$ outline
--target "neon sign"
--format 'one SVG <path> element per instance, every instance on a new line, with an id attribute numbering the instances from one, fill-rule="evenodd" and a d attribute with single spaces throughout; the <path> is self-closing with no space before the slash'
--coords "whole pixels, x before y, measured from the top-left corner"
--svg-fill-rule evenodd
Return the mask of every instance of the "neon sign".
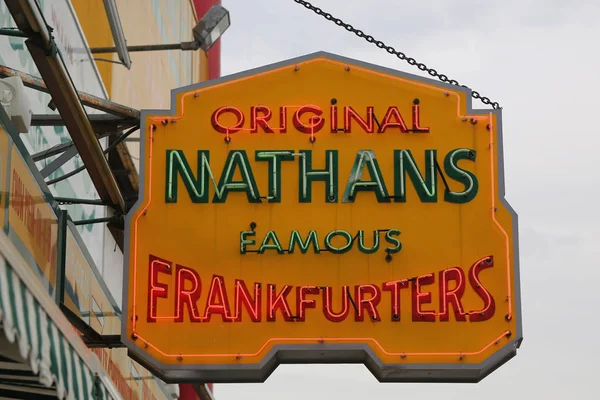
<path id="1" fill-rule="evenodd" d="M 287 126 L 288 112 L 293 115 L 293 126 L 298 132 L 314 134 L 319 132 L 327 125 L 323 110 L 319 106 L 306 104 L 299 106 L 279 106 L 279 122 L 273 126 L 269 124 L 274 114 L 268 106 L 250 106 L 250 128 L 244 128 L 246 119 L 244 112 L 239 108 L 231 106 L 221 106 L 213 112 L 211 118 L 211 124 L 217 132 L 229 134 L 247 130 L 252 133 L 258 133 L 259 129 L 265 133 L 287 133 Z M 383 115 L 381 123 L 376 120 L 373 106 L 366 106 L 365 118 L 351 106 L 343 106 L 343 128 L 338 128 L 338 105 L 332 105 L 329 109 L 329 129 L 332 134 L 340 132 L 351 133 L 354 124 L 366 133 L 381 133 L 390 132 L 397 128 L 400 133 L 430 133 L 430 128 L 421 126 L 420 119 L 419 100 L 415 98 L 412 108 L 412 128 L 409 129 L 397 106 L 389 106 Z"/>
<path id="2" fill-rule="evenodd" d="M 329 55 L 317 55 L 217 83 L 178 90 L 172 111 L 160 113 L 143 112 L 142 169 L 140 200 L 127 217 L 127 280 L 124 295 L 127 324 L 123 339 L 132 354 L 166 380 L 196 379 L 225 382 L 264 381 L 278 362 L 365 362 L 378 379 L 390 381 L 477 381 L 515 354 L 521 335 L 515 214 L 504 200 L 501 156 L 500 111 L 471 111 L 468 89 L 451 87 Z"/>
<path id="3" fill-rule="evenodd" d="M 178 199 L 178 181 L 182 180 L 190 198 L 194 203 L 225 202 L 230 191 L 244 191 L 249 202 L 281 202 L 281 179 L 282 162 L 293 162 L 298 158 L 298 164 L 300 202 L 313 202 L 310 195 L 313 182 L 324 181 L 327 186 L 326 202 L 334 203 L 338 201 L 338 150 L 325 150 L 326 168 L 321 170 L 311 168 L 313 156 L 312 150 L 285 150 L 265 151 L 259 150 L 254 153 L 256 162 L 266 161 L 269 165 L 268 175 L 269 179 L 268 196 L 261 197 L 255 178 L 249 156 L 245 150 L 230 150 L 218 183 L 210 163 L 210 150 L 197 150 L 196 162 L 199 166 L 197 175 L 192 169 L 184 151 L 180 149 L 168 149 L 166 153 L 167 161 L 165 193 L 167 203 L 176 203 Z M 360 191 L 374 192 L 378 202 L 406 202 L 406 192 L 407 180 L 412 182 L 421 202 L 438 202 L 438 191 L 437 187 L 438 175 L 445 176 L 444 184 L 448 185 L 447 179 L 457 186 L 462 186 L 458 191 L 446 186 L 443 200 L 452 203 L 465 203 L 471 201 L 476 196 L 478 188 L 478 179 L 474 173 L 459 166 L 459 161 L 466 160 L 476 162 L 476 150 L 467 148 L 451 149 L 444 158 L 442 171 L 437 160 L 437 150 L 425 150 L 425 166 L 423 175 L 410 149 L 401 149 L 393 150 L 394 173 L 391 179 L 394 183 L 393 196 L 390 195 L 380 169 L 375 152 L 371 150 L 361 150 L 357 153 L 343 192 L 342 202 L 354 202 Z M 214 187 L 214 196 L 209 200 L 209 185 Z M 366 170 L 371 178 L 367 180 L 362 178 Z M 234 174 L 240 172 L 241 179 L 235 181 Z"/>
<path id="4" fill-rule="evenodd" d="M 172 318 L 176 322 L 210 322 L 212 315 L 218 315 L 223 322 L 241 322 L 243 312 L 254 322 L 262 322 L 261 310 L 265 311 L 266 321 L 276 321 L 278 317 L 287 322 L 305 322 L 307 308 L 316 308 L 317 301 L 321 303 L 323 313 L 330 321 L 341 322 L 350 316 L 348 304 L 350 298 L 356 298 L 353 313 L 355 321 L 364 321 L 366 315 L 374 322 L 381 322 L 378 306 L 381 301 L 391 302 L 392 313 L 386 317 L 395 322 L 400 322 L 403 314 L 408 313 L 414 322 L 436 322 L 449 322 L 450 307 L 457 322 L 483 322 L 495 315 L 495 300 L 477 277 L 483 269 L 493 267 L 493 257 L 487 257 L 474 263 L 467 273 L 458 266 L 414 278 L 385 282 L 380 285 L 354 285 L 354 295 L 350 294 L 348 285 L 340 288 L 309 286 L 284 286 L 277 294 L 277 284 L 254 283 L 254 294 L 249 294 L 246 281 L 237 279 L 228 285 L 222 276 L 213 275 L 208 290 L 202 283 L 201 277 L 192 269 L 176 265 L 177 276 L 175 286 L 171 287 L 155 278 L 161 275 L 171 275 L 172 264 L 151 258 L 149 294 L 150 306 L 147 311 L 147 321 L 156 322 L 157 318 L 164 319 Z M 467 287 L 466 274 L 471 290 L 478 295 L 483 303 L 482 309 L 465 312 L 461 300 Z M 431 302 L 433 287 L 435 280 L 439 280 L 439 312 L 425 309 Z M 400 301 L 400 292 L 403 288 L 410 292 L 412 308 L 402 309 Z M 343 298 L 342 312 L 333 313 L 332 298 L 335 294 Z M 208 292 L 203 314 L 198 311 L 198 304 L 203 286 Z M 161 304 L 169 304 L 170 296 L 174 297 L 175 310 Z M 234 287 L 233 300 L 229 300 L 227 286 Z M 288 296 L 295 290 L 296 294 L 295 304 L 290 303 Z M 384 297 L 386 291 L 390 292 L 389 299 Z M 263 286 L 268 296 L 263 296 Z M 235 305 L 232 313 L 230 303 Z M 165 314 L 159 318 L 156 314 Z M 450 289 L 450 282 L 455 286 Z M 262 304 L 263 297 L 267 300 Z"/>

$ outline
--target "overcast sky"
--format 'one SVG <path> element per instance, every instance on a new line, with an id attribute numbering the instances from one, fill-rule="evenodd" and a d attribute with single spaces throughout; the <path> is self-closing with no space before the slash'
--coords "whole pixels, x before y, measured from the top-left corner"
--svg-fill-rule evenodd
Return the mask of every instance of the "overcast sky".
<path id="1" fill-rule="evenodd" d="M 600 326 L 598 322 L 600 267 L 600 129 L 598 122 L 600 99 L 600 23 L 600 1 L 514 0 L 492 1 L 460 0 L 315 0 L 314 4 L 502 104 L 503 114 L 507 198 L 519 214 L 524 341 L 517 356 L 478 384 L 379 384 L 362 365 L 308 366 L 280 366 L 264 384 L 216 385 L 215 394 L 218 400 L 249 398 L 272 399 L 324 399 L 407 398 L 421 399 L 446 398 L 499 400 L 535 397 L 539 399 L 600 399 L 597 376 L 600 353 Z M 222 0 L 231 13 L 232 25 L 224 36 L 222 59 L 223 75 L 322 50 L 412 73 L 418 70 L 360 39 L 289 0 Z"/>

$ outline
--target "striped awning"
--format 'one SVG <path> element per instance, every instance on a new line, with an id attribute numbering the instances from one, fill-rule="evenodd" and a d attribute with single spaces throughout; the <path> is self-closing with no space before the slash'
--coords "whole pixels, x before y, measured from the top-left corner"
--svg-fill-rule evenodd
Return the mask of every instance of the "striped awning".
<path id="1" fill-rule="evenodd" d="M 11 343 L 18 347 L 18 353 L 22 359 L 26 361 L 34 375 L 38 377 L 39 384 L 56 390 L 57 399 L 116 399 L 120 398 L 116 391 L 108 381 L 106 375 L 102 376 L 102 371 L 94 371 L 94 367 L 98 362 L 94 355 L 84 346 L 77 334 L 58 310 L 48 310 L 54 306 L 47 292 L 33 292 L 13 266 L 0 253 L 0 326 L 7 340 L 3 343 Z M 63 319 L 57 322 L 58 317 Z"/>

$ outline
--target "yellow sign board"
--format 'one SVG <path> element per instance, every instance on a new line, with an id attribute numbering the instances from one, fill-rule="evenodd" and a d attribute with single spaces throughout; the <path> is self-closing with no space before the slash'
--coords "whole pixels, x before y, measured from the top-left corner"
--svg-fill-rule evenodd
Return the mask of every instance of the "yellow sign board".
<path id="1" fill-rule="evenodd" d="M 471 110 L 469 90 L 324 53 L 319 53 L 209 83 L 174 90 L 172 111 L 144 111 L 142 142 L 142 182 L 138 203 L 127 216 L 126 229 L 128 279 L 124 291 L 126 322 L 122 337 L 132 353 L 166 380 L 196 379 L 215 382 L 264 381 L 279 363 L 364 362 L 380 381 L 478 381 L 515 354 L 521 338 L 516 215 L 504 200 L 500 110 Z"/>

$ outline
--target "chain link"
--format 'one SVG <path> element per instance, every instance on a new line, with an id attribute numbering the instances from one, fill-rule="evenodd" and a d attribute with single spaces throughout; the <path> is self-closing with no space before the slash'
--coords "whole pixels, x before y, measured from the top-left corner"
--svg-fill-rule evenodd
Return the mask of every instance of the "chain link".
<path id="1" fill-rule="evenodd" d="M 415 66 L 420 70 L 427 73 L 432 77 L 439 79 L 442 82 L 461 87 L 468 88 L 466 85 L 460 85 L 458 81 L 451 79 L 446 75 L 440 73 L 436 70 L 428 67 L 423 63 L 417 62 L 414 58 L 406 56 L 403 52 L 399 51 L 379 40 L 376 40 L 373 36 L 365 34 L 363 31 L 355 28 L 350 24 L 346 23 L 340 19 L 333 16 L 329 13 L 325 12 L 320 8 L 312 5 L 310 2 L 303 0 L 292 0 L 297 3 L 312 11 L 318 15 L 324 17 L 326 20 L 334 22 L 337 26 L 343 27 L 348 31 L 365 40 L 369 43 L 375 44 L 378 48 L 386 50 L 389 54 L 394 55 L 401 60 L 406 61 L 410 66 Z M 472 90 L 471 94 L 474 99 L 479 99 L 483 104 L 490 105 L 495 109 L 501 109 L 499 102 L 492 102 L 488 97 L 482 96 L 479 92 Z"/>

